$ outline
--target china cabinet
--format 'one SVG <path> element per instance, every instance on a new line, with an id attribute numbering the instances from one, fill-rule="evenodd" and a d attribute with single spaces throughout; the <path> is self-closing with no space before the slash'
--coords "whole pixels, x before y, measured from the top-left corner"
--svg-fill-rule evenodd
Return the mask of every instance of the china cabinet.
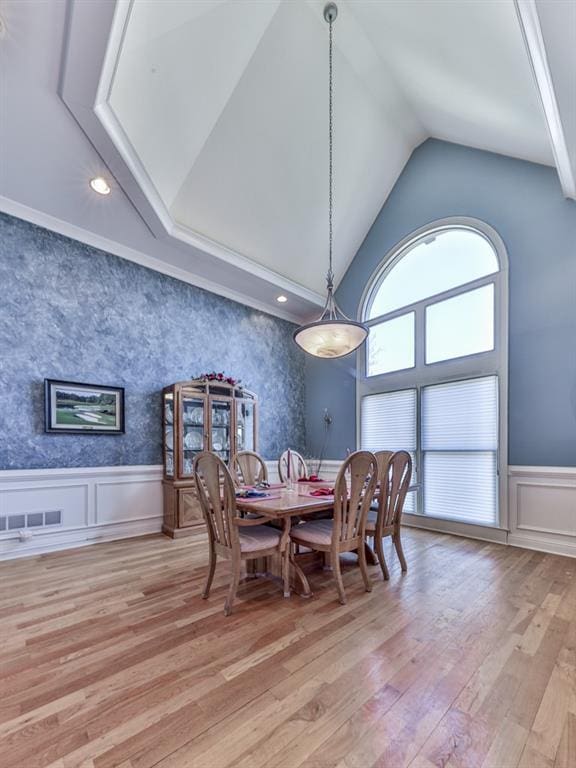
<path id="1" fill-rule="evenodd" d="M 193 464 L 195 456 L 203 450 L 213 451 L 229 465 L 235 452 L 246 450 L 257 451 L 257 399 L 255 394 L 239 386 L 223 382 L 198 379 L 176 383 L 163 389 L 162 396 L 162 420 L 164 477 L 163 482 L 164 513 L 163 532 L 172 537 L 186 535 L 203 522 L 202 514 L 193 477 Z"/>

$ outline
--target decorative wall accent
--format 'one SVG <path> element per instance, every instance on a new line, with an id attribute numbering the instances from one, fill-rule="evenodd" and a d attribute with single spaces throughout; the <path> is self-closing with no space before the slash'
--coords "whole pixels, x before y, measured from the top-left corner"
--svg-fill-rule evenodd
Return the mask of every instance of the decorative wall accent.
<path id="1" fill-rule="evenodd" d="M 90 433 L 119 434 L 124 432 L 124 388 L 70 382 L 65 382 L 45 379 L 45 432 L 75 433 L 90 432 Z"/>
<path id="2" fill-rule="evenodd" d="M 160 389 L 169 382 L 190 378 L 191 371 L 229 370 L 260 396 L 260 448 L 263 455 L 275 459 L 288 444 L 302 452 L 305 447 L 303 355 L 291 341 L 294 325 L 5 214 L 0 214 L 0 409 L 0 469 L 134 465 L 156 465 L 161 463 Z M 113 383 L 125 388 L 126 434 L 118 436 L 44 434 L 43 379 Z"/>

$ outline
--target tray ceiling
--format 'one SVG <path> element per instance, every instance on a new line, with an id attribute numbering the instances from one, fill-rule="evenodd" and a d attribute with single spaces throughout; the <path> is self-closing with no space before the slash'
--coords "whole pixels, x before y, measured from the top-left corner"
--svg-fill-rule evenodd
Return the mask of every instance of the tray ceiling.
<path id="1" fill-rule="evenodd" d="M 327 28 L 322 16 L 324 0 L 56 0 L 49 10 L 43 0 L 7 0 L 5 48 L 8 77 L 5 101 L 11 150 L 5 158 L 4 196 L 91 232 L 122 244 L 122 254 L 145 263 L 293 320 L 309 317 L 322 301 L 327 255 Z M 558 167 L 565 194 L 570 197 L 576 161 L 575 115 L 570 64 L 573 54 L 569 4 L 529 0 L 340 0 L 335 35 L 335 279 L 339 282 L 415 147 L 430 136 Z M 107 169 L 117 182 L 115 194 L 99 207 L 75 199 L 68 180 L 80 169 Z M 65 119 L 54 97 L 57 91 L 78 123 Z M 42 104 L 42 121 L 33 120 L 33 104 Z M 290 298 L 281 309 L 274 299 L 280 291 Z M 542 31 L 555 48 L 547 58 Z M 78 124 L 91 144 L 82 143 Z"/>
<path id="2" fill-rule="evenodd" d="M 326 261 L 327 97 L 327 27 L 321 16 L 322 3 L 304 0 L 165 2 L 133 0 L 127 13 L 115 22 L 123 28 L 121 44 L 109 54 L 115 60 L 102 115 L 105 125 L 118 125 L 182 237 L 200 236 L 311 290 L 322 293 Z M 415 146 L 431 136 L 545 164 L 554 164 L 546 128 L 513 0 L 494 3 L 475 0 L 460 3 L 413 0 L 340 2 L 340 14 L 335 26 L 335 174 L 335 280 L 339 282 Z"/>

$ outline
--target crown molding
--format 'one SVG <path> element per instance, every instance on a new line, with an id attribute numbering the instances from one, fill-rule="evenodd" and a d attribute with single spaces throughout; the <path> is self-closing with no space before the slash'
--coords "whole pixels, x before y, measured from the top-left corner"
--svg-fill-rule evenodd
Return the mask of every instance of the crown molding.
<path id="1" fill-rule="evenodd" d="M 552 78 L 536 4 L 536 0 L 514 0 L 518 18 L 544 114 L 553 154 L 564 197 L 576 200 L 576 179 L 574 170 L 572 166 Z"/>

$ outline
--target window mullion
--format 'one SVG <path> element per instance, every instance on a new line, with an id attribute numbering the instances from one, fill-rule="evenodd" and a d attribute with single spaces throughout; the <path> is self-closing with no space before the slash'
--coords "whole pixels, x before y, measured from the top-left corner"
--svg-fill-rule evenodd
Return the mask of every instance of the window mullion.
<path id="1" fill-rule="evenodd" d="M 416 369 L 423 370 L 425 363 L 425 305 L 420 305 L 415 312 L 415 359 Z"/>
<path id="2" fill-rule="evenodd" d="M 416 504 L 416 512 L 420 514 L 425 514 L 424 505 L 424 480 L 423 463 L 422 440 L 421 427 L 422 429 L 422 399 L 421 397 L 422 387 L 417 384 L 416 423 L 416 469 L 418 486 Z"/>

